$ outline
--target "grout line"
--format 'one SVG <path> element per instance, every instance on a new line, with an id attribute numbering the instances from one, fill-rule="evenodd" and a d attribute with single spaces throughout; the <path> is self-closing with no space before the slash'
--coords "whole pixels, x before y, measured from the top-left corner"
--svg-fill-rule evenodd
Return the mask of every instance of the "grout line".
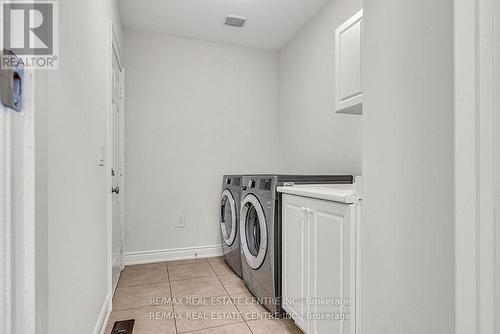
<path id="1" fill-rule="evenodd" d="M 217 273 L 212 266 L 212 264 L 211 263 L 207 261 L 207 262 L 209 265 L 209 266 L 214 274 L 218 277 L 218 274 Z"/>
<path id="2" fill-rule="evenodd" d="M 158 284 L 169 282 L 168 280 L 163 280 L 161 281 L 148 283 L 138 284 L 133 285 L 117 286 L 117 289 L 128 288 L 132 288 L 141 287 L 149 285 L 153 285 Z"/>
<path id="3" fill-rule="evenodd" d="M 243 321 L 251 333 L 254 334 L 248 323 L 253 321 L 257 321 L 261 319 L 248 320 L 246 319 L 245 318 L 242 313 L 238 306 L 238 305 L 233 303 L 233 304 L 236 308 L 241 316 Z M 216 273 L 217 275 L 217 277 L 221 283 L 224 289 L 227 293 L 231 300 L 231 302 L 233 302 L 231 296 L 225 287 L 220 278 L 222 276 L 229 276 L 227 275 L 220 275 Z M 238 292 L 240 293 L 235 293 L 235 295 L 241 293 L 246 293 L 244 292 Z M 215 271 L 213 268 L 211 263 L 209 262 L 210 265 L 214 271 Z M 232 273 L 230 274 L 234 274 L 234 275 L 236 274 Z"/>
<path id="4" fill-rule="evenodd" d="M 169 280 L 168 274 L 168 270 L 166 266 L 164 267 L 160 266 L 158 267 L 149 268 L 135 269 L 130 269 L 126 272 L 131 273 L 133 273 L 139 271 L 158 271 L 158 269 L 167 269 L 167 280 L 162 280 L 154 282 L 143 283 L 128 285 L 120 285 L 120 282 L 123 278 L 123 273 L 127 268 L 124 269 L 120 275 L 120 280 L 119 280 L 117 285 L 117 289 L 121 288 L 130 287 L 135 287 L 147 285 L 163 283 L 164 282 L 168 282 Z"/>
<path id="5" fill-rule="evenodd" d="M 181 332 L 177 332 L 177 334 L 188 334 L 193 332 L 202 331 L 215 328 L 219 328 L 227 326 L 241 324 L 245 323 L 243 318 L 239 320 L 243 320 L 243 321 L 235 321 L 235 322 L 222 325 L 211 326 L 198 329 L 190 330 L 185 332 L 179 333 Z M 221 284 L 223 286 L 224 290 L 227 293 L 224 295 L 213 296 L 207 297 L 199 297 L 202 298 L 212 298 L 225 297 L 229 297 L 230 302 L 231 303 L 226 305 L 233 305 L 236 309 L 238 314 L 242 315 L 241 314 L 236 305 L 234 305 L 229 294 L 222 284 L 222 281 Z M 181 297 L 179 298 L 183 298 L 185 297 Z M 175 314 L 175 309 L 174 312 Z"/>
<path id="6" fill-rule="evenodd" d="M 167 277 L 169 281 L 170 296 L 170 300 L 172 301 L 173 300 L 173 296 L 172 287 L 170 281 L 170 274 L 168 268 L 167 262 L 165 262 L 167 270 Z M 174 320 L 175 332 L 178 333 L 177 326 L 177 322 L 175 314 L 175 309 L 173 303 L 171 302 L 171 305 L 172 313 Z"/>
<path id="7" fill-rule="evenodd" d="M 245 324 L 251 333 L 254 334 L 254 333 L 250 327 L 247 321 L 245 321 Z"/>
<path id="8" fill-rule="evenodd" d="M 200 329 L 191 330 L 184 332 L 181 333 L 183 334 L 187 334 L 200 331 L 204 331 L 210 329 L 222 328 L 223 327 L 230 326 L 234 325 L 243 324 L 243 322 L 235 322 L 233 323 L 222 325 L 213 326 L 209 327 Z M 177 334 L 182 334 L 180 333 L 179 333 Z"/>
<path id="9" fill-rule="evenodd" d="M 206 276 L 199 276 L 185 279 L 181 279 L 171 280 L 168 282 L 176 282 L 189 281 L 197 279 L 206 278 L 216 277 L 217 276 L 215 273 L 214 275 Z"/>
<path id="10" fill-rule="evenodd" d="M 165 261 L 167 265 L 167 267 L 172 267 L 181 266 L 198 264 L 209 263 L 209 261 L 205 258 L 198 258 L 192 263 L 182 263 L 185 261 L 187 262 L 195 259 L 177 260 L 169 261 Z M 178 262 L 169 266 L 169 265 L 167 264 L 170 262 Z"/>
<path id="11" fill-rule="evenodd" d="M 188 278 L 172 280 L 171 280 L 169 276 L 169 282 L 183 281 L 206 277 L 212 277 L 217 275 L 216 273 L 208 262 L 203 262 L 199 263 L 193 263 L 196 264 L 208 264 L 209 266 L 212 270 L 212 274 L 210 275 L 197 276 Z M 181 266 L 185 266 L 182 264 L 180 264 L 170 267 L 169 268 L 167 263 L 167 268 L 171 270 L 176 267 Z"/>
<path id="12" fill-rule="evenodd" d="M 253 332 L 249 326 L 248 323 L 249 321 L 246 320 L 242 312 L 239 308 L 237 304 L 232 304 L 235 306 L 239 313 L 242 317 L 242 319 L 252 333 L 254 333 Z M 227 276 L 225 275 L 217 275 L 218 278 L 222 285 L 224 289 L 227 293 L 231 300 L 231 302 L 233 302 L 231 296 L 225 287 L 220 278 L 220 276 Z M 241 293 L 246 293 L 244 292 L 240 292 L 238 293 L 234 293 L 234 295 Z M 251 319 L 250 321 L 252 321 Z"/>
<path id="13" fill-rule="evenodd" d="M 167 280 L 163 280 L 161 281 L 148 283 L 140 284 L 135 285 L 117 286 L 116 290 L 123 288 L 133 288 L 145 286 L 150 285 L 155 285 L 165 283 L 170 281 Z"/>
<path id="14" fill-rule="evenodd" d="M 222 325 L 213 326 L 200 329 L 192 330 L 182 333 L 190 333 L 196 331 L 222 327 L 244 323 L 252 334 L 254 333 L 249 326 L 246 320 L 241 312 L 239 308 L 233 301 L 228 291 L 221 280 L 221 276 L 228 276 L 226 275 L 219 275 L 213 267 L 211 262 L 207 261 L 202 263 L 208 263 L 210 267 L 214 274 L 210 276 L 205 276 L 195 277 L 187 279 L 174 281 L 173 282 L 192 280 L 208 277 L 216 277 L 222 286 L 226 294 L 224 296 L 229 297 L 230 305 L 234 306 L 241 318 L 237 321 L 233 323 Z M 165 267 L 167 271 L 167 281 L 169 285 L 170 295 L 172 299 L 173 297 L 172 287 L 170 277 L 170 270 L 168 270 L 173 268 L 168 266 L 167 261 L 165 261 Z M 175 316 L 175 312 L 174 304 L 171 302 L 170 307 L 174 315 L 174 320 L 175 330 L 177 334 L 179 334 L 177 324 L 177 320 Z M 123 287 L 138 287 L 158 284 L 166 282 L 164 281 L 128 286 Z M 116 310 L 117 311 L 125 311 L 130 310 L 145 309 L 151 306 L 142 306 Z M 158 307 L 162 307 L 159 304 Z M 221 296 L 215 296 L 218 297 L 223 297 Z M 178 265 L 172 266 L 174 267 Z"/>
<path id="15" fill-rule="evenodd" d="M 159 307 L 158 308 L 169 306 L 167 305 L 144 305 L 142 306 L 132 307 L 120 309 L 113 309 L 113 312 L 119 312 L 126 311 L 142 309 L 153 308 Z"/>
<path id="16" fill-rule="evenodd" d="M 246 324 L 246 322 L 245 318 L 236 304 L 235 305 L 230 294 L 227 290 L 223 283 L 218 275 L 217 276 L 217 277 L 220 283 L 223 287 L 223 288 L 226 292 L 231 302 L 236 309 L 237 311 L 240 315 L 244 323 Z M 215 271 L 210 263 L 210 266 L 214 272 L 216 272 Z"/>

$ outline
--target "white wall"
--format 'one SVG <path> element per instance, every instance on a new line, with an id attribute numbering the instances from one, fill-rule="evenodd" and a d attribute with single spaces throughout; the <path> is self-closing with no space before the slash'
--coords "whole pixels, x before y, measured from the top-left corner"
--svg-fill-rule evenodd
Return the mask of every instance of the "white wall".
<path id="1" fill-rule="evenodd" d="M 279 104 L 280 116 L 279 120 L 280 148 L 284 165 L 288 173 L 334 173 L 361 174 L 361 125 L 362 117 L 334 113 L 334 29 L 362 8 L 362 0 L 331 0 L 279 53 Z"/>
<path id="2" fill-rule="evenodd" d="M 37 196 L 37 327 L 40 333 L 92 333 L 108 293 L 106 198 L 106 169 L 98 166 L 98 145 L 106 145 L 107 75 L 107 60 L 108 20 L 113 19 L 120 31 L 118 10 L 113 0 L 98 0 L 86 1 L 67 0 L 59 2 L 59 69 L 37 75 L 37 100 L 36 130 Z"/>
<path id="3" fill-rule="evenodd" d="M 363 325 L 365 332 L 376 334 L 449 334 L 454 333 L 454 193 L 453 173 L 454 167 L 453 144 L 453 13 L 452 0 L 437 1 L 431 0 L 414 1 L 408 0 L 369 0 L 364 3 L 365 27 L 365 84 L 363 160 L 364 188 L 363 227 Z"/>
<path id="4" fill-rule="evenodd" d="M 334 60 L 334 29 L 362 7 L 361 1 L 346 1 L 336 0 L 331 2 L 278 53 L 131 30 L 126 30 L 124 51 L 126 71 L 126 177 L 125 252 L 135 252 L 215 245 L 221 243 L 217 227 L 221 176 L 226 173 L 264 172 L 361 174 L 361 117 L 334 113 L 333 61 Z M 177 229 L 177 219 L 183 215 L 186 219 L 186 229 Z"/>
<path id="5" fill-rule="evenodd" d="M 126 30 L 124 47 L 126 86 L 125 100 L 126 130 L 125 155 L 126 159 L 125 194 L 126 201 L 125 224 L 125 251 L 132 252 L 204 246 L 220 245 L 220 231 L 218 227 L 219 201 L 223 173 L 270 172 L 278 170 L 279 159 L 277 155 L 277 56 L 273 52 L 150 33 Z M 177 229 L 177 218 L 185 216 L 186 228 Z"/>

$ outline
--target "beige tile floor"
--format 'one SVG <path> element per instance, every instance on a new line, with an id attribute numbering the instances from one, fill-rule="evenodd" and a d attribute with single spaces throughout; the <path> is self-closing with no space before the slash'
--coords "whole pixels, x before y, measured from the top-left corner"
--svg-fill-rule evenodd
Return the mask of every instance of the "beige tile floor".
<path id="1" fill-rule="evenodd" d="M 299 334 L 303 333 L 289 320 L 273 319 L 265 308 L 258 304 L 243 282 L 224 262 L 221 257 L 204 259 L 163 262 L 143 265 L 127 266 L 121 275 L 113 301 L 113 310 L 107 325 L 105 334 L 110 334 L 114 321 L 136 319 L 133 334 L 176 334 L 180 333 L 197 334 Z"/>

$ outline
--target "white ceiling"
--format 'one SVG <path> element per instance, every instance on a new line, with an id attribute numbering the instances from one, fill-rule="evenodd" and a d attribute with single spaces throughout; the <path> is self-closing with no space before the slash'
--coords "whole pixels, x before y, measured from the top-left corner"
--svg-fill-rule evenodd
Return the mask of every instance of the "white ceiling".
<path id="1" fill-rule="evenodd" d="M 320 8 L 330 0 L 118 0 L 124 28 L 163 33 L 212 41 L 276 50 L 284 46 L 296 33 Z M 229 14 L 247 17 L 248 21 L 243 28 L 228 27 L 224 25 L 225 16 Z"/>

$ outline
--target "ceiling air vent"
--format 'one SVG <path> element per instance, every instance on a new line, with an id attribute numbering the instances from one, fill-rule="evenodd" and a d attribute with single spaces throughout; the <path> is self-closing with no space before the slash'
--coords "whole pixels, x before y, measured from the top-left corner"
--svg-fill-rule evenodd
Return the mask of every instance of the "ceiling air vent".
<path id="1" fill-rule="evenodd" d="M 239 16 L 232 15 L 228 15 L 225 20 L 225 24 L 230 26 L 239 27 L 243 27 L 247 20 L 247 18 Z"/>

